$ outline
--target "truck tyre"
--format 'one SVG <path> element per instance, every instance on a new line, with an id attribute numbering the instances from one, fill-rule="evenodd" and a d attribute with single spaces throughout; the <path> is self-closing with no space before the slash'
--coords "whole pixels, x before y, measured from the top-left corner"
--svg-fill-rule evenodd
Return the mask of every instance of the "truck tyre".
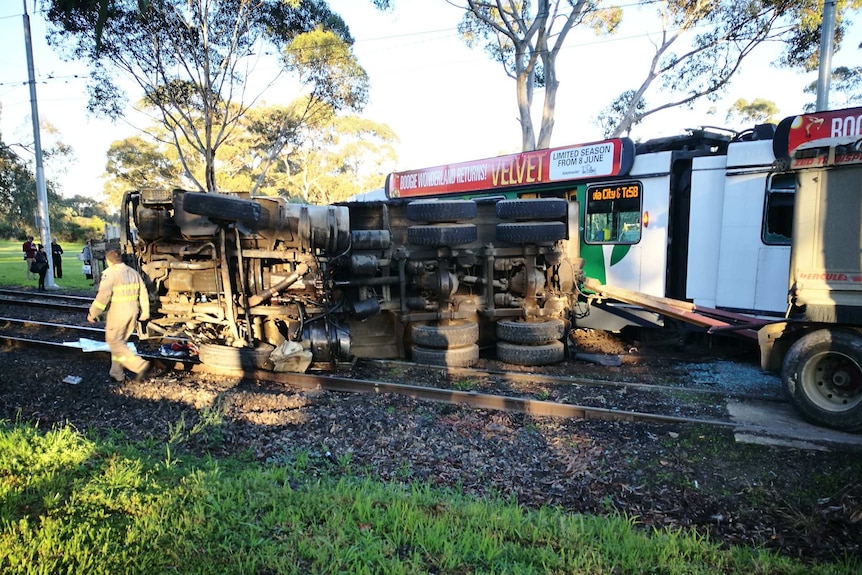
<path id="1" fill-rule="evenodd" d="M 414 345 L 411 349 L 411 354 L 413 359 L 416 363 L 428 365 L 434 365 L 448 367 L 471 367 L 479 358 L 479 347 L 475 344 L 471 344 L 466 346 L 444 349 L 428 348 Z"/>
<path id="2" fill-rule="evenodd" d="M 862 431 L 862 337 L 859 333 L 837 329 L 819 329 L 800 338 L 790 348 L 783 363 L 782 376 L 785 392 L 806 419 L 816 424 L 846 431 Z"/>
<path id="3" fill-rule="evenodd" d="M 496 333 L 499 340 L 517 344 L 526 344 L 530 345 L 546 343 L 561 339 L 565 332 L 566 322 L 559 318 L 540 318 L 533 321 L 515 320 L 499 320 L 496 325 Z"/>
<path id="4" fill-rule="evenodd" d="M 562 222 L 555 222 L 526 222 L 504 223 L 498 224 L 496 228 L 496 234 L 497 240 L 505 242 L 522 244 L 541 243 L 552 243 L 566 238 L 566 225 Z"/>
<path id="5" fill-rule="evenodd" d="M 437 201 L 426 200 L 410 202 L 406 207 L 406 217 L 410 220 L 431 223 L 453 222 L 472 219 L 477 216 L 477 204 L 470 200 L 459 200 Z"/>
<path id="6" fill-rule="evenodd" d="M 538 366 L 555 364 L 563 360 L 565 355 L 565 348 L 562 342 L 556 341 L 539 345 L 522 345 L 499 341 L 496 345 L 496 352 L 498 360 L 509 364 L 527 366 Z"/>
<path id="7" fill-rule="evenodd" d="M 479 336 L 478 322 L 454 322 L 447 325 L 411 324 L 411 339 L 413 343 L 419 346 L 442 349 L 459 347 L 477 343 Z"/>
<path id="8" fill-rule="evenodd" d="M 218 220 L 232 221 L 259 222 L 261 215 L 261 206 L 257 202 L 223 194 L 213 193 L 187 192 L 183 194 L 183 209 L 187 212 L 212 218 Z"/>
<path id="9" fill-rule="evenodd" d="M 245 347 L 241 348 L 214 344 L 203 344 L 199 346 L 199 359 L 203 364 L 211 367 L 232 370 L 239 370 L 272 369 L 272 364 L 269 360 L 270 355 L 276 347 L 266 343 L 262 343 L 254 348 Z"/>
<path id="10" fill-rule="evenodd" d="M 562 198 L 531 198 L 518 200 L 501 200 L 496 205 L 497 218 L 513 220 L 558 220 L 567 217 L 568 202 Z"/>
<path id="11" fill-rule="evenodd" d="M 444 225 L 418 225 L 410 226 L 407 231 L 408 242 L 414 245 L 429 246 L 448 246 L 474 243 L 478 237 L 477 227 L 473 224 L 446 224 Z"/>

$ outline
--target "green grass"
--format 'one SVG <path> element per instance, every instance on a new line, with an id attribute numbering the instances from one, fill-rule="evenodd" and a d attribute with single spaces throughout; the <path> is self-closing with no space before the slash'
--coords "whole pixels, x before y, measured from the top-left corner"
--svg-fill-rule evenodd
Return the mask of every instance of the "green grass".
<path id="1" fill-rule="evenodd" d="M 422 484 L 385 484 L 359 477 L 350 468 L 350 461 L 332 462 L 305 452 L 296 452 L 271 465 L 256 464 L 248 458 L 204 459 L 160 445 L 128 443 L 117 437 L 93 439 L 64 426 L 46 432 L 29 425 L 0 422 L 0 573 L 191 573 L 406 573 L 624 573 L 697 574 L 701 573 L 818 574 L 859 572 L 860 563 L 806 565 L 767 552 L 742 548 L 724 549 L 692 531 L 653 531 L 639 530 L 636 519 L 617 516 L 606 518 L 566 513 L 550 508 L 529 511 L 512 502 L 478 500 Z"/>
<path id="2" fill-rule="evenodd" d="M 23 240 L 19 242 L 0 241 L 0 286 L 8 287 L 21 286 L 34 288 L 38 286 L 38 279 L 26 280 L 26 264 L 23 258 L 22 246 Z M 80 290 L 92 289 L 92 280 L 88 280 L 81 272 L 82 262 L 76 258 L 83 248 L 83 244 L 66 244 L 61 242 L 64 251 L 63 258 L 63 278 L 53 280 L 59 289 Z"/>

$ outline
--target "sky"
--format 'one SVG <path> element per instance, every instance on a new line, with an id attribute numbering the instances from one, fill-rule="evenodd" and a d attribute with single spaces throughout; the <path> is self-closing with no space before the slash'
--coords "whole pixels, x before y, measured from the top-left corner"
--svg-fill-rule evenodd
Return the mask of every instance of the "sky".
<path id="1" fill-rule="evenodd" d="M 395 0 L 396 10 L 381 14 L 369 0 L 330 0 L 330 6 L 345 19 L 356 42 L 353 48 L 371 80 L 370 101 L 361 115 L 391 127 L 397 135 L 398 170 L 421 168 L 517 152 L 521 148 L 514 82 L 479 49 L 466 48 L 455 30 L 462 13 L 444 0 Z M 27 0 L 33 45 L 39 121 L 55 126 L 59 139 L 72 146 L 76 157 L 60 171 L 46 163 L 46 177 L 60 184 L 61 194 L 101 197 L 106 154 L 111 142 L 135 135 L 139 131 L 133 113 L 116 123 L 88 115 L 85 84 L 88 72 L 85 64 L 64 62 L 46 45 L 44 20 L 33 9 L 34 0 Z M 603 139 L 594 119 L 607 103 L 641 77 L 651 50 L 649 13 L 627 19 L 615 36 L 598 38 L 586 30 L 571 34 L 556 63 L 560 80 L 552 142 L 554 147 Z M 803 87 L 816 80 L 816 73 L 805 74 L 773 67 L 780 47 L 764 45 L 751 55 L 721 101 L 699 103 L 692 109 L 658 113 L 633 130 L 632 137 L 643 139 L 679 133 L 685 129 L 708 125 L 726 126 L 726 112 L 736 99 L 766 98 L 777 103 L 782 117 L 798 114 L 813 97 L 803 93 Z M 28 86 L 22 0 L 1 0 L 0 11 L 0 132 L 5 143 L 32 142 L 31 104 Z M 854 14 L 843 49 L 833 57 L 834 66 L 857 65 L 862 58 L 862 17 Z M 263 96 L 268 104 L 286 103 L 296 96 L 282 87 Z M 41 135 L 43 146 L 49 145 L 55 136 L 43 129 Z M 541 102 L 541 92 L 533 97 Z"/>

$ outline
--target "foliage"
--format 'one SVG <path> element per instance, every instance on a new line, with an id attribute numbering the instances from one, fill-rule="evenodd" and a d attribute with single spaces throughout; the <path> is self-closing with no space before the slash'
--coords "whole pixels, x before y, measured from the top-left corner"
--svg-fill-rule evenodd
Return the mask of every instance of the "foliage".
<path id="1" fill-rule="evenodd" d="M 862 105 L 862 66 L 842 67 L 833 69 L 830 81 L 830 100 L 833 108 L 841 108 Z M 816 96 L 817 92 L 817 82 L 815 81 L 805 87 L 804 92 Z M 804 112 L 814 112 L 816 108 L 816 103 L 812 102 L 805 105 Z"/>
<path id="2" fill-rule="evenodd" d="M 175 188 L 183 182 L 183 173 L 177 160 L 177 155 L 172 147 L 162 145 L 150 138 L 143 136 L 134 136 L 112 143 L 107 151 L 106 178 L 104 191 L 109 205 L 119 208 L 124 193 L 131 189 L 154 188 Z M 155 133 L 158 128 L 152 128 Z"/>
<path id="3" fill-rule="evenodd" d="M 635 114 L 643 114 L 647 108 L 647 104 L 643 96 L 635 100 L 637 93 L 635 90 L 627 90 L 621 94 L 610 104 L 598 114 L 596 122 L 602 130 L 604 134 L 612 134 L 617 130 L 620 120 L 628 111 L 634 102 L 634 106 Z M 625 131 L 628 133 L 636 122 Z"/>
<path id="4" fill-rule="evenodd" d="M 644 71 L 639 87 L 628 90 L 602 111 L 598 118 L 606 137 L 616 137 L 629 132 L 632 127 L 650 115 L 670 108 L 689 105 L 701 98 L 716 99 L 727 86 L 747 56 L 762 43 L 779 41 L 792 42 L 799 31 L 791 15 L 795 14 L 805 6 L 808 0 L 777 0 L 713 1 L 699 0 L 694 2 L 673 0 L 658 5 L 658 12 L 663 30 L 653 42 L 655 49 L 649 68 Z M 661 95 L 661 103 L 648 103 L 647 95 L 652 92 Z M 652 7 L 656 3 L 647 1 L 642 5 Z"/>
<path id="5" fill-rule="evenodd" d="M 785 46 L 779 64 L 808 71 L 818 70 L 820 59 L 820 46 L 821 28 L 824 4 L 823 0 L 798 0 L 787 5 L 785 16 L 787 21 L 793 24 L 784 40 Z M 836 52 L 844 38 L 847 27 L 846 11 L 854 11 L 862 8 L 862 0 L 835 0 L 836 24 L 834 36 L 834 44 Z"/>
<path id="6" fill-rule="evenodd" d="M 745 99 L 740 98 L 735 101 L 730 108 L 727 115 L 727 121 L 736 118 L 743 124 L 748 125 L 767 123 L 776 123 L 776 118 L 780 112 L 777 106 L 773 101 L 760 98 L 756 98 L 750 102 Z"/>
<path id="7" fill-rule="evenodd" d="M 261 92 L 287 73 L 304 88 L 313 110 L 320 106 L 336 109 L 361 109 L 367 98 L 367 77 L 356 62 L 351 49 L 352 40 L 345 24 L 322 0 L 224 0 L 216 3 L 203 0 L 163 0 L 159 2 L 117 0 L 108 4 L 108 14 L 102 18 L 102 3 L 52 0 L 47 16 L 53 27 L 50 41 L 66 50 L 66 56 L 91 62 L 90 109 L 115 117 L 123 112 L 124 95 L 117 76 L 132 78 L 145 95 L 146 102 L 157 114 L 165 132 L 154 137 L 167 139 L 175 147 L 185 175 L 201 190 L 214 191 L 219 188 L 215 172 L 221 146 L 228 143 L 240 120 L 260 96 L 249 94 L 261 76 L 261 62 L 277 61 L 274 73 Z M 203 165 L 203 177 L 197 177 L 194 168 L 196 161 Z"/>
<path id="8" fill-rule="evenodd" d="M 32 222 L 36 203 L 36 184 L 35 177 L 29 167 L 11 148 L 0 142 L 0 227 L 0 235 L 18 237 L 31 228 L 27 225 Z"/>
<path id="9" fill-rule="evenodd" d="M 557 57 L 568 35 L 575 26 L 586 25 L 599 35 L 613 33 L 621 20 L 622 11 L 619 7 L 601 8 L 597 0 L 539 0 L 534 7 L 530 1 L 489 2 L 480 0 L 466 0 L 463 17 L 459 25 L 459 33 L 469 47 L 481 46 L 492 59 L 501 63 L 507 75 L 515 80 L 517 101 L 522 134 L 522 151 L 549 147 L 554 125 L 554 114 L 558 84 L 556 69 Z M 543 110 L 538 138 L 535 133 L 531 112 L 535 87 L 544 87 Z"/>
<path id="10" fill-rule="evenodd" d="M 286 182 L 286 196 L 308 203 L 327 204 L 344 200 L 350 196 L 383 186 L 385 176 L 394 166 L 396 158 L 392 143 L 398 139 L 388 126 L 354 116 L 333 118 L 319 127 L 305 145 L 299 149 L 293 159 L 296 165 L 296 171 Z"/>
<path id="11" fill-rule="evenodd" d="M 725 550 L 691 529 L 648 531 L 638 528 L 637 520 L 618 515 L 604 517 L 567 513 L 552 508 L 528 509 L 515 502 L 474 499 L 456 491 L 434 488 L 424 483 L 407 484 L 382 483 L 357 476 L 346 459 L 334 463 L 318 455 L 298 451 L 280 464 L 262 465 L 235 459 L 196 458 L 176 443 L 136 445 L 117 439 L 86 438 L 66 426 L 44 431 L 28 425 L 0 423 L 0 569 L 5 573 L 431 573 L 636 573 L 648 571 L 670 575 L 720 573 L 803 574 L 850 573 L 859 566 L 856 558 L 833 564 L 805 564 L 766 552 L 737 547 Z"/>
<path id="12" fill-rule="evenodd" d="M 36 179 L 30 164 L 22 158 L 9 146 L 0 140 L 0 237 L 15 238 L 23 238 L 29 235 L 38 235 L 36 216 L 38 209 Z M 52 234 L 64 240 L 80 239 L 89 233 L 101 234 L 104 228 L 104 220 L 93 221 L 93 218 L 104 217 L 104 212 L 95 201 L 79 196 L 69 199 L 64 198 L 58 194 L 54 182 L 46 181 L 48 208 Z M 85 208 L 89 213 L 85 215 Z"/>
<path id="13" fill-rule="evenodd" d="M 307 114 L 304 122 L 299 120 L 307 110 L 303 99 L 291 106 L 255 107 L 246 112 L 224 149 L 227 159 L 219 164 L 222 191 L 250 191 L 256 195 L 279 195 L 308 203 L 329 203 L 342 200 L 351 195 L 381 186 L 386 173 L 394 167 L 395 153 L 392 143 L 398 139 L 388 126 L 354 116 L 336 116 L 321 110 L 312 122 Z M 109 152 L 107 192 L 111 205 L 118 206 L 123 193 L 128 190 L 149 187 L 176 188 L 186 182 L 171 156 L 176 151 L 172 146 L 137 136 L 113 143 Z M 271 163 L 266 169 L 260 169 L 263 162 Z"/>

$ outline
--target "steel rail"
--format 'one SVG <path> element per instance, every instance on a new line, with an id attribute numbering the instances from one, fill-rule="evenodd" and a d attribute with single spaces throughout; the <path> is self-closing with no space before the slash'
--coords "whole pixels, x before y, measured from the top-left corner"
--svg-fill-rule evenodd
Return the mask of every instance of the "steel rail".
<path id="1" fill-rule="evenodd" d="M 728 397 L 739 399 L 753 399 L 767 401 L 775 401 L 786 403 L 783 399 L 753 394 L 733 393 L 717 389 L 697 388 L 625 381 L 605 380 L 572 376 L 517 372 L 460 367 L 448 367 L 429 365 L 397 360 L 371 359 L 358 359 L 359 364 L 365 363 L 383 366 L 388 365 L 426 369 L 480 378 L 484 377 L 501 379 L 510 382 L 541 383 L 630 389 L 642 391 L 657 391 L 671 393 L 687 393 Z"/>
<path id="2" fill-rule="evenodd" d="M 0 305 L 23 306 L 30 306 L 49 309 L 53 309 L 67 311 L 79 311 L 86 312 L 89 308 L 89 304 L 81 304 L 63 303 L 56 301 L 40 301 L 38 297 L 32 297 L 26 298 L 2 296 L 0 299 Z"/>
<path id="3" fill-rule="evenodd" d="M 30 296 L 36 299 L 67 299 L 85 302 L 93 301 L 95 294 L 91 296 L 83 296 L 61 293 L 45 291 L 14 290 L 10 289 L 0 289 L 0 296 L 9 296 L 13 297 Z"/>
<path id="4" fill-rule="evenodd" d="M 74 325 L 23 319 L 0 316 L 0 322 L 3 322 L 13 324 L 19 324 L 23 326 L 30 325 L 40 327 L 46 327 L 60 330 L 79 331 L 99 334 L 103 336 L 105 331 L 103 328 L 88 326 L 82 326 Z"/>
<path id="5" fill-rule="evenodd" d="M 390 393 L 422 400 L 453 405 L 461 405 L 479 409 L 497 410 L 521 413 L 539 417 L 556 417 L 573 419 L 680 424 L 695 424 L 732 429 L 738 428 L 739 424 L 728 421 L 677 416 L 625 410 L 618 410 L 516 397 L 419 386 L 371 380 L 361 380 L 340 376 L 315 374 L 283 373 L 258 370 L 250 371 L 213 368 L 196 362 L 186 361 L 149 354 L 141 354 L 148 359 L 156 360 L 174 370 L 215 374 L 275 383 L 305 390 L 321 389 L 333 392 L 358 393 Z M 43 347 L 70 352 L 81 350 L 63 344 L 5 335 L 0 335 L 0 340 L 10 345 Z"/>

